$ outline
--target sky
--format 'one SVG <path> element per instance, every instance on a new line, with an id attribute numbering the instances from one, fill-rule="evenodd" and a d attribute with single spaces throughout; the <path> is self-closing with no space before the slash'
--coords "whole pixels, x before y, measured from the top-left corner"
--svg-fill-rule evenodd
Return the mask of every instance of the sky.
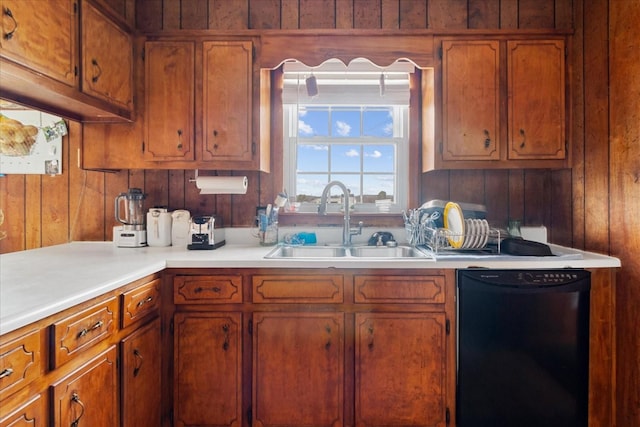
<path id="1" fill-rule="evenodd" d="M 362 136 L 380 138 L 393 136 L 393 120 L 388 109 L 384 110 L 379 108 L 367 110 L 361 115 L 360 110 L 343 108 L 333 111 L 330 117 L 328 110 L 311 108 L 307 110 L 300 110 L 298 123 L 300 139 L 310 138 L 309 143 L 299 143 L 297 165 L 298 176 L 296 193 L 319 196 L 328 181 L 326 172 L 330 165 L 333 172 L 330 179 L 342 181 L 355 196 L 361 194 L 359 173 L 362 167 L 364 174 L 363 185 L 363 194 L 376 195 L 382 190 L 391 196 L 394 192 L 394 181 L 393 176 L 395 160 L 395 147 L 391 144 L 368 143 L 363 145 L 355 139 Z M 330 148 L 325 143 L 328 136 L 341 139 L 342 144 Z M 340 194 L 340 190 L 336 187 L 331 194 Z"/>

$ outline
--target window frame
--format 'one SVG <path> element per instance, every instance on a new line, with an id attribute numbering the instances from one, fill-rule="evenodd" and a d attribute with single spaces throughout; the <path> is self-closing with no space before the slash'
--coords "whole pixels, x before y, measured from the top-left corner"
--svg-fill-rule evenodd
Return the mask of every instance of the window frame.
<path id="1" fill-rule="evenodd" d="M 407 169 L 401 166 L 408 163 L 410 150 L 409 143 L 409 106 L 390 106 L 396 110 L 396 116 L 397 122 L 393 125 L 399 127 L 401 136 L 391 136 L 387 138 L 382 138 L 362 136 L 358 137 L 300 137 L 293 129 L 297 129 L 291 120 L 297 120 L 299 106 L 290 103 L 288 107 L 283 107 L 283 176 L 284 188 L 296 190 L 290 191 L 290 195 L 297 194 L 297 179 L 299 174 L 305 175 L 307 173 L 296 171 L 298 148 L 306 144 L 331 145 L 337 147 L 341 145 L 351 145 L 363 147 L 373 147 L 377 145 L 392 145 L 395 149 L 395 159 L 392 172 L 366 173 L 363 169 L 363 150 L 361 153 L 359 171 L 343 172 L 332 169 L 330 160 L 327 171 L 308 172 L 308 174 L 334 174 L 358 176 L 362 189 L 365 175 L 393 175 L 396 181 L 394 192 L 394 212 L 397 213 L 401 210 L 406 209 L 408 205 L 408 195 L 407 186 L 409 173 Z M 370 106 L 363 105 L 345 106 L 325 105 L 313 105 L 312 108 L 320 107 L 329 109 L 356 108 L 365 109 Z M 376 214 L 374 203 L 368 203 L 369 206 L 362 209 Z M 356 198 L 356 203 L 361 204 L 361 200 Z M 293 131 L 291 133 L 287 132 L 287 128 Z M 331 121 L 331 112 L 329 116 Z"/>
<path id="2" fill-rule="evenodd" d="M 422 146 L 425 142 L 433 145 L 433 141 L 423 141 L 424 135 L 428 135 L 431 140 L 435 131 L 434 109 L 435 92 L 434 68 L 430 67 L 422 68 L 416 66 L 416 71 L 410 75 L 410 87 L 411 93 L 409 111 L 409 139 L 408 182 L 407 205 L 414 208 L 419 202 L 421 194 L 420 186 L 423 169 L 420 165 L 424 161 L 424 156 L 429 154 L 423 151 Z M 284 169 L 283 116 L 284 112 L 282 104 L 283 77 L 282 66 L 269 70 L 271 85 L 269 124 L 270 128 L 271 149 L 273 157 L 271 171 L 274 188 L 280 191 L 284 188 Z M 331 213 L 322 216 L 315 213 L 289 212 L 281 212 L 279 216 L 279 223 L 284 226 L 298 226 L 341 225 L 343 215 L 338 213 Z M 350 217 L 355 221 L 363 221 L 367 226 L 400 227 L 404 226 L 401 214 L 395 213 L 377 213 L 373 214 L 354 212 Z M 423 132 L 423 125 L 426 121 L 433 128 L 427 132 Z M 423 102 L 427 103 L 423 109 Z"/>

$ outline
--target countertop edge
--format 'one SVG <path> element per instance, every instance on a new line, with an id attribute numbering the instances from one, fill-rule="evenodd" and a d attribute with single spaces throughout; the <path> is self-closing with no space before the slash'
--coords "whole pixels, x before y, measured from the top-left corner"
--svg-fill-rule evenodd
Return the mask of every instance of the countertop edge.
<path id="1" fill-rule="evenodd" d="M 66 244 L 0 255 L 0 336 L 11 332 L 116 289 L 134 281 L 169 268 L 181 269 L 198 268 L 325 268 L 348 269 L 448 269 L 473 268 L 531 269 L 590 268 L 616 268 L 621 266 L 619 259 L 605 255 L 565 248 L 584 255 L 583 259 L 567 260 L 533 259 L 526 257 L 508 261 L 468 259 L 462 260 L 400 259 L 359 259 L 355 258 L 318 260 L 298 259 L 265 259 L 264 256 L 273 248 L 250 245 L 227 245 L 212 251 L 187 251 L 177 248 L 116 248 L 112 242 L 74 242 Z"/>

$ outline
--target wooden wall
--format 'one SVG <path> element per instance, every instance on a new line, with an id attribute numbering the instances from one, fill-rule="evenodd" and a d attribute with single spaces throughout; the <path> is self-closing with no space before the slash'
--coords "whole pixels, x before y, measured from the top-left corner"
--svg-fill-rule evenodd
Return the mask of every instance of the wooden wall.
<path id="1" fill-rule="evenodd" d="M 421 175 L 421 202 L 438 197 L 486 204 L 493 222 L 504 222 L 509 218 L 521 218 L 526 225 L 547 224 L 552 242 L 614 254 L 624 261 L 618 276 L 617 322 L 618 352 L 618 426 L 640 426 L 640 339 L 636 329 L 640 323 L 640 227 L 640 76 L 639 42 L 640 2 L 631 0 L 221 0 L 103 0 L 143 31 L 187 29 L 407 29 L 538 29 L 542 28 L 575 29 L 572 46 L 572 144 L 574 166 L 572 170 L 436 171 Z M 198 197 L 189 181 L 193 171 L 122 171 L 113 173 L 78 170 L 75 154 L 79 146 L 79 125 L 72 123 L 70 137 L 65 140 L 66 167 L 63 176 L 8 176 L 0 178 L 0 206 L 5 212 L 5 224 L 0 227 L 10 235 L 0 242 L 0 253 L 39 247 L 75 240 L 110 240 L 114 197 L 120 192 L 137 185 L 150 195 L 146 205 L 167 205 L 170 209 L 187 208 L 193 212 L 221 212 L 227 225 L 247 226 L 254 215 L 250 207 L 271 201 L 278 177 L 249 171 L 250 191 L 246 196 Z"/>

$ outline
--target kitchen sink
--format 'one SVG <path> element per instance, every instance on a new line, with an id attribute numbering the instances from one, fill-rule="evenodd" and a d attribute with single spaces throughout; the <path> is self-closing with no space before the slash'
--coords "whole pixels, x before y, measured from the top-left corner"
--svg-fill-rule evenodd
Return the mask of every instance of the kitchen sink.
<path id="1" fill-rule="evenodd" d="M 362 246 L 360 247 L 353 247 L 349 249 L 351 256 L 362 258 L 426 258 L 429 256 L 421 251 L 413 247 L 407 246 L 397 246 L 393 247 L 381 246 Z"/>
<path id="2" fill-rule="evenodd" d="M 275 259 L 284 258 L 335 258 L 347 256 L 347 248 L 335 246 L 279 246 L 266 255 L 265 258 L 277 258 Z"/>
<path id="3" fill-rule="evenodd" d="M 277 246 L 264 257 L 270 259 L 294 259 L 298 258 L 315 259 L 338 258 L 373 258 L 382 259 L 431 258 L 427 254 L 413 247 L 407 246 L 386 247 L 366 246 L 347 247 L 341 246 L 285 246 Z"/>

